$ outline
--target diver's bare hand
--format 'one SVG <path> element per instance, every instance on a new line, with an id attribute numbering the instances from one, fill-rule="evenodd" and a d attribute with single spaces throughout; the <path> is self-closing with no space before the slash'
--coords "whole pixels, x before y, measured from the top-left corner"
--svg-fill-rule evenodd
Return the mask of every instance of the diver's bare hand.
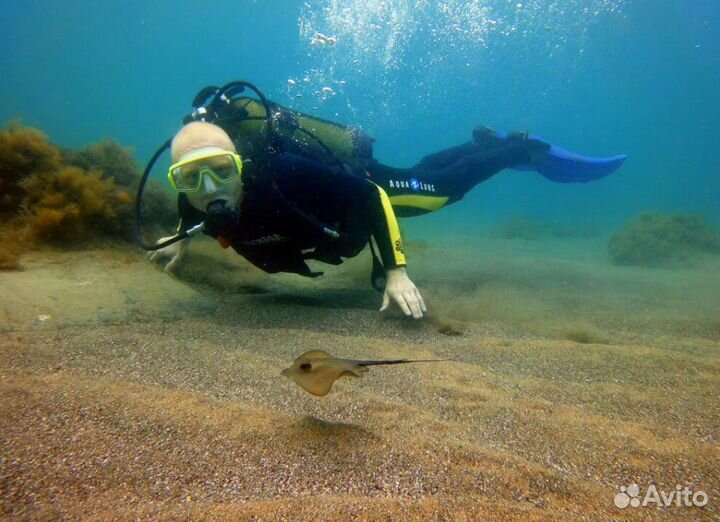
<path id="1" fill-rule="evenodd" d="M 165 272 L 173 272 L 181 260 L 185 257 L 190 239 L 186 238 L 176 242 L 166 247 L 150 252 L 147 256 L 148 260 L 160 262 L 162 259 L 171 258 L 164 267 Z M 173 236 L 160 238 L 157 242 L 158 244 L 171 238 Z"/>
<path id="2" fill-rule="evenodd" d="M 419 291 L 415 285 L 409 278 L 404 267 L 399 267 L 386 270 L 386 285 L 380 312 L 384 311 L 388 308 L 391 299 L 397 303 L 406 316 L 411 316 L 416 319 L 422 318 L 427 309 L 422 297 Z"/>

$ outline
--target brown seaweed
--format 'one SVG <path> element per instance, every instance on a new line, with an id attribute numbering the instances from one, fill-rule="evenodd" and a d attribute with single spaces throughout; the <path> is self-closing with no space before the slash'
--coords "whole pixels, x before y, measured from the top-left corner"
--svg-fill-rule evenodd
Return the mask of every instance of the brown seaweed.
<path id="1" fill-rule="evenodd" d="M 41 131 L 12 122 L 6 130 L 0 130 L 0 239 L 4 242 L 0 254 L 0 269 L 19 268 L 19 255 L 28 250 L 46 244 L 77 247 L 99 240 L 132 241 L 134 196 L 141 176 L 130 151 L 111 140 L 105 140 L 76 151 L 63 150 L 52 144 Z M 166 229 L 174 224 L 176 217 L 174 197 L 154 180 L 147 186 L 144 211 L 150 226 L 157 225 Z"/>

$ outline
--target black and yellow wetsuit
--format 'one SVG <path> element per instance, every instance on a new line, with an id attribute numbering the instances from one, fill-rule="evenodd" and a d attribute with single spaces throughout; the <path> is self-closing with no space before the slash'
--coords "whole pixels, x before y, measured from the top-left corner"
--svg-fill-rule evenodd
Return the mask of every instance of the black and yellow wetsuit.
<path id="1" fill-rule="evenodd" d="M 314 259 L 333 264 L 341 264 L 342 258 L 355 257 L 373 238 L 385 269 L 406 265 L 396 216 L 407 217 L 432 212 L 461 199 L 472 187 L 503 169 L 529 161 L 529 151 L 522 140 L 499 139 L 490 132 L 477 134 L 477 128 L 472 142 L 428 155 L 412 168 L 393 168 L 377 162 L 372 155 L 372 139 L 357 130 L 316 118 L 273 104 L 281 123 L 278 129 L 269 137 L 265 123 L 265 111 L 261 104 L 250 98 L 239 98 L 233 102 L 231 116 L 219 124 L 228 132 L 246 163 L 243 168 L 243 193 L 236 223 L 219 238 L 223 244 L 231 246 L 252 263 L 267 272 L 289 272 L 309 276 L 320 275 L 310 270 L 304 261 Z M 192 207 L 184 195 L 179 195 L 180 231 L 204 221 L 205 214 Z"/>
<path id="2" fill-rule="evenodd" d="M 390 167 L 374 161 L 367 164 L 366 168 L 374 182 L 384 188 L 398 217 L 411 217 L 435 211 L 447 205 L 461 200 L 470 189 L 504 169 L 529 162 L 530 157 L 527 145 L 520 139 L 500 140 L 489 135 L 485 138 L 428 155 L 412 168 L 398 168 Z"/>
<path id="3" fill-rule="evenodd" d="M 246 163 L 243 169 L 243 196 L 240 203 L 237 222 L 231 229 L 223 232 L 220 242 L 231 247 L 256 266 L 269 273 L 289 272 L 312 277 L 322 273 L 310 271 L 305 261 L 313 259 L 332 264 L 340 264 L 343 258 L 356 256 L 373 237 L 385 269 L 406 265 L 398 224 L 388 198 L 383 189 L 365 177 L 351 174 L 338 166 L 332 166 L 289 153 L 281 153 L 271 157 L 262 165 L 252 162 Z M 179 208 L 181 219 L 180 228 L 185 229 L 202 221 L 206 215 L 193 207 L 184 195 L 180 195 Z"/>

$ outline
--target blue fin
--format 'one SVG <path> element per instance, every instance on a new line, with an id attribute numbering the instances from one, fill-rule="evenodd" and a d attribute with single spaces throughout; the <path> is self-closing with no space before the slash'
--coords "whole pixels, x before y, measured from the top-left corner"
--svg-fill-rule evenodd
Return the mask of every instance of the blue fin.
<path id="1" fill-rule="evenodd" d="M 607 157 L 590 157 L 580 155 L 555 145 L 551 145 L 549 149 L 538 159 L 531 164 L 519 165 L 511 168 L 515 170 L 532 170 L 536 171 L 549 180 L 562 183 L 590 182 L 606 176 L 617 170 L 623 163 L 628 156 L 623 154 Z M 536 136 L 529 136 L 534 140 L 546 141 Z"/>

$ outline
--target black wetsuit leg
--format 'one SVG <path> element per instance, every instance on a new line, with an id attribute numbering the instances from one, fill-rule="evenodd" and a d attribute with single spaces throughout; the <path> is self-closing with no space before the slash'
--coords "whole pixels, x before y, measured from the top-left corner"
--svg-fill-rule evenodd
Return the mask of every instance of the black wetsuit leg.
<path id="1" fill-rule="evenodd" d="M 495 148 L 483 150 L 471 143 L 467 143 L 426 156 L 414 167 L 406 169 L 395 168 L 376 163 L 368 167 L 372 180 L 383 188 L 389 196 L 398 217 L 406 217 L 428 213 L 459 200 L 476 185 L 488 179 L 503 169 L 528 162 L 530 158 L 527 148 L 519 144 L 509 144 Z M 444 202 L 437 198 L 445 198 Z"/>
<path id="2" fill-rule="evenodd" d="M 445 168 L 463 157 L 475 154 L 484 151 L 473 143 L 467 143 L 429 154 L 421 159 L 413 168 L 417 168 L 427 170 L 437 170 Z"/>

